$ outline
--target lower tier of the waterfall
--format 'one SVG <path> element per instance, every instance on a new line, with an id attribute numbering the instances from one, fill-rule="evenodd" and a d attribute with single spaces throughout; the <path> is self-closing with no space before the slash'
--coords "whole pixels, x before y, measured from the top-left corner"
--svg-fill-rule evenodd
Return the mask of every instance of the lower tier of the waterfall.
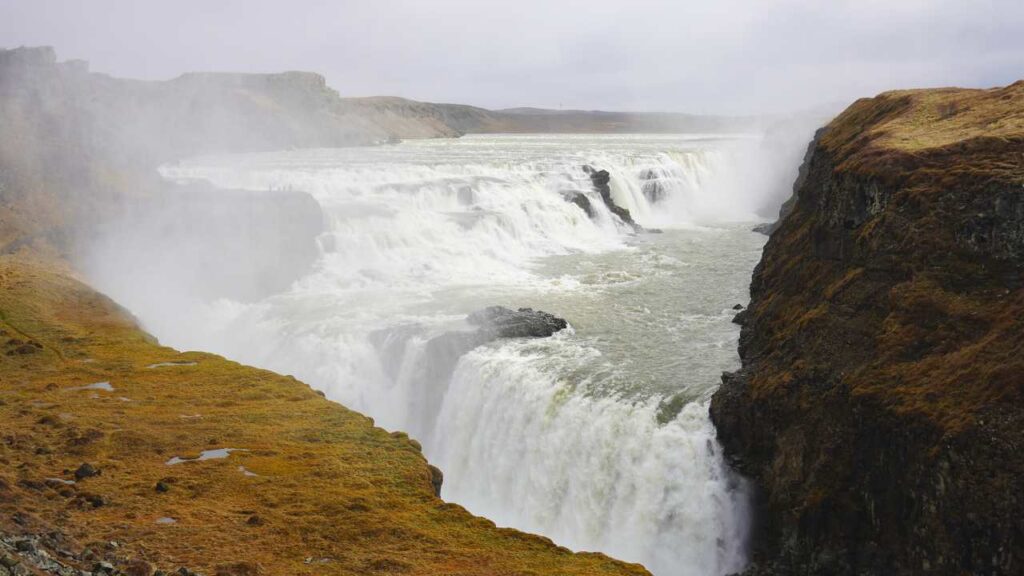
<path id="1" fill-rule="evenodd" d="M 308 190 L 322 207 L 326 222 L 316 269 L 282 293 L 252 303 L 221 300 L 168 307 L 175 270 L 150 282 L 126 281 L 110 271 L 93 274 L 96 283 L 138 315 L 148 329 L 170 346 L 208 351 L 298 377 L 387 428 L 405 430 L 422 442 L 427 457 L 445 473 L 442 496 L 501 524 L 543 534 L 572 549 L 600 551 L 648 566 L 657 576 L 727 574 L 743 567 L 749 510 L 746 487 L 724 464 L 706 408 L 722 372 L 738 366 L 733 305 L 746 302 L 748 282 L 765 238 L 751 231 L 746 192 L 731 177 L 730 164 L 742 150 L 729 138 L 648 136 L 475 136 L 457 140 L 412 142 L 368 149 L 298 151 L 196 159 L 163 169 L 169 178 L 204 178 L 223 188 Z M 438 351 L 429 340 L 448 331 L 465 329 L 465 314 L 490 305 L 533 307 L 567 319 L 571 328 L 549 338 L 497 340 L 470 350 Z M 583 166 L 609 171 L 613 198 L 645 226 L 664 228 L 664 233 L 635 235 L 602 205 Z M 158 259 L 160 251 L 123 242 L 112 245 Z M 568 200 L 577 192 L 592 198 L 593 215 Z"/>

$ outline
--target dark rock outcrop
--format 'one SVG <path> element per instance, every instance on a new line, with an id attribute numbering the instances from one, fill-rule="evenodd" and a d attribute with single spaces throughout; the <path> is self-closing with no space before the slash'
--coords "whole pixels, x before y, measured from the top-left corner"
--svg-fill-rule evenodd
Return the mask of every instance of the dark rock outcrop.
<path id="1" fill-rule="evenodd" d="M 750 306 L 739 314 L 741 371 L 725 374 L 710 413 L 733 466 L 754 479 L 759 489 L 751 575 L 1016 574 L 1024 570 L 1024 307 L 1024 81 L 1002 89 L 896 92 L 856 102 L 820 133 L 797 182 L 796 190 L 753 275 Z M 951 107 L 961 112 L 945 119 L 921 121 Z"/>
<path id="2" fill-rule="evenodd" d="M 550 336 L 568 326 L 566 321 L 551 314 L 541 311 L 536 311 L 530 308 L 520 308 L 516 311 L 500 306 L 492 306 L 472 313 L 466 318 L 469 323 L 480 327 L 480 331 L 494 338 L 537 338 Z"/>
<path id="3" fill-rule="evenodd" d="M 443 483 L 443 473 L 440 469 L 433 465 L 428 465 L 428 469 L 430 474 L 430 480 L 435 496 L 440 497 Z"/>
<path id="4" fill-rule="evenodd" d="M 567 202 L 574 204 L 583 210 L 589 218 L 593 219 L 596 215 L 596 212 L 588 196 L 582 192 L 569 190 L 562 193 Z"/>
<path id="5" fill-rule="evenodd" d="M 547 337 L 569 326 L 565 320 L 548 313 L 527 308 L 512 309 L 500 306 L 492 306 L 473 312 L 467 316 L 467 322 L 477 329 L 449 331 L 434 337 L 427 342 L 427 356 L 433 360 L 424 379 L 433 382 L 445 380 L 451 373 L 459 357 L 476 347 L 500 338 L 536 338 Z"/>
<path id="6" fill-rule="evenodd" d="M 611 197 L 610 178 L 610 174 L 605 170 L 597 170 L 587 164 L 582 168 L 589 176 L 595 191 L 599 193 L 602 200 L 609 211 L 620 219 L 623 223 L 628 225 L 638 232 L 643 231 L 642 227 L 634 221 L 628 209 L 623 208 L 617 205 Z"/>

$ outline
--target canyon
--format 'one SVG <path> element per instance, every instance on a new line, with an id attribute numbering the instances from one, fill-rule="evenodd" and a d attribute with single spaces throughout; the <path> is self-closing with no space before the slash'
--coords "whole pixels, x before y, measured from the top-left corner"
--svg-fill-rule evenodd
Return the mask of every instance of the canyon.
<path id="1" fill-rule="evenodd" d="M 154 295 L 180 269 L 188 298 L 147 303 L 191 315 L 190 303 L 225 298 L 255 307 L 317 270 L 323 254 L 345 253 L 327 242 L 343 218 L 325 208 L 323 193 L 259 178 L 186 161 L 196 156 L 249 152 L 255 165 L 280 159 L 257 154 L 290 149 L 303 167 L 305 150 L 376 145 L 378 150 L 404 139 L 448 139 L 467 134 L 685 132 L 740 134 L 763 127 L 753 118 L 522 109 L 496 110 L 385 97 L 344 99 L 317 74 L 188 74 L 161 83 L 125 80 L 94 73 L 81 61 L 58 62 L 52 48 L 0 50 L 0 420 L 0 574 L 151 574 L 155 571 L 214 574 L 647 574 L 647 568 L 596 553 L 576 553 L 546 538 L 502 527 L 438 496 L 447 484 L 476 499 L 467 477 L 495 461 L 484 459 L 448 480 L 422 454 L 433 447 L 451 463 L 458 455 L 379 425 L 291 376 L 246 366 L 206 352 L 178 352 L 145 333 L 136 314 L 91 286 L 90 274 L 113 281 L 102 292 L 117 294 L 118 270 L 153 271 L 155 258 L 146 248 L 160 240 L 187 255 L 134 291 Z M 662 425 L 689 417 L 697 430 L 671 430 L 710 472 L 720 526 L 703 538 L 716 553 L 694 555 L 713 571 L 737 571 L 749 536 L 749 574 L 1012 574 L 1022 566 L 1024 334 L 1024 82 L 989 90 L 938 89 L 890 92 L 857 101 L 815 134 L 777 223 L 759 228 L 770 235 L 752 276 L 749 305 L 737 315 L 740 367 L 723 375 L 719 390 L 667 394 L 642 415 Z M 611 236 L 642 237 L 670 177 L 642 172 L 630 197 L 604 165 L 567 167 L 571 188 L 543 201 L 531 217 L 581 229 L 591 248 Z M 464 228 L 495 213 L 475 206 L 481 199 L 450 186 L 451 204 Z M 495 370 L 495 358 L 478 355 L 452 382 L 467 397 L 482 390 L 467 379 L 467 369 Z M 743 481 L 718 464 L 723 459 L 753 485 L 750 534 L 733 517 L 745 516 Z M 683 545 L 656 539 L 661 566 L 678 563 Z M 542 337 L 563 329 L 566 321 L 523 309 L 543 319 Z M 523 149 L 555 149 L 566 141 L 525 140 Z M 517 315 L 487 302 L 479 307 L 499 319 Z M 385 344 L 412 337 L 395 330 L 375 335 Z M 741 253 L 755 244 L 729 228 Z M 704 427 L 706 393 L 715 430 Z M 202 331 L 184 322 L 182 342 Z M 431 423 L 416 431 L 426 439 L 438 429 Z M 549 470 L 524 457 L 524 470 Z M 470 412 L 454 404 L 445 417 Z M 522 496 L 521 482 L 503 487 Z M 682 522 L 673 509 L 664 523 Z M 225 457 L 199 459 L 209 450 Z"/>

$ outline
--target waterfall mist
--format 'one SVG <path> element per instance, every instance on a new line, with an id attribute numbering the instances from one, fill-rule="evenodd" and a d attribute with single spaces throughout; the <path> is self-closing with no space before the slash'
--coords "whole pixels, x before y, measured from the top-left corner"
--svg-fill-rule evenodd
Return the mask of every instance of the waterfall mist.
<path id="1" fill-rule="evenodd" d="M 706 407 L 721 372 L 735 367 L 737 328 L 730 323 L 733 304 L 746 301 L 748 277 L 764 239 L 750 230 L 783 194 L 764 171 L 771 157 L 800 153 L 762 136 L 473 136 L 451 141 L 414 141 L 392 146 L 202 157 L 166 165 L 160 171 L 168 181 L 200 183 L 207 205 L 169 190 L 165 206 L 112 224 L 86 252 L 84 266 L 94 284 L 128 307 L 165 345 L 209 351 L 299 377 L 389 429 L 406 431 L 422 442 L 426 456 L 447 474 L 441 495 L 499 523 L 544 534 L 573 549 L 602 551 L 649 566 L 657 575 L 724 574 L 743 568 L 749 509 L 747 485 L 723 463 Z M 500 340 L 477 346 L 451 345 L 446 335 L 467 331 L 466 313 L 494 304 L 540 308 L 568 319 L 570 330 L 541 340 Z M 666 231 L 637 236 L 604 206 L 584 167 L 609 170 L 612 199 L 644 226 Z M 190 227 L 181 224 L 234 194 L 258 191 L 260 208 L 240 209 L 253 199 Z M 290 264 L 291 282 L 264 282 L 262 293 L 234 289 Z M 581 193 L 590 200 L 592 215 L 566 199 Z M 297 237 L 316 252 L 307 265 Z M 297 198 L 313 198 L 317 210 Z"/>

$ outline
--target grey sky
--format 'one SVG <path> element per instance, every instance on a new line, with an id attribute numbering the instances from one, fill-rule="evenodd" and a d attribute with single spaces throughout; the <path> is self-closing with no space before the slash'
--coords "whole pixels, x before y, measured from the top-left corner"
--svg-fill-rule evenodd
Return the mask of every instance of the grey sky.
<path id="1" fill-rule="evenodd" d="M 844 101 L 896 87 L 1003 85 L 1024 77 L 1024 0 L 897 0 L 807 1 L 785 0 L 570 1 L 400 0 L 344 1 L 177 0 L 161 2 L 121 0 L 0 0 L 0 46 L 53 44 L 62 59 L 89 59 L 93 70 L 128 77 L 163 79 L 196 70 L 265 72 L 295 69 L 320 71 L 342 95 L 397 95 L 424 100 L 469 103 L 493 108 L 519 106 L 724 113 L 771 112 L 798 109 L 818 103 Z"/>

